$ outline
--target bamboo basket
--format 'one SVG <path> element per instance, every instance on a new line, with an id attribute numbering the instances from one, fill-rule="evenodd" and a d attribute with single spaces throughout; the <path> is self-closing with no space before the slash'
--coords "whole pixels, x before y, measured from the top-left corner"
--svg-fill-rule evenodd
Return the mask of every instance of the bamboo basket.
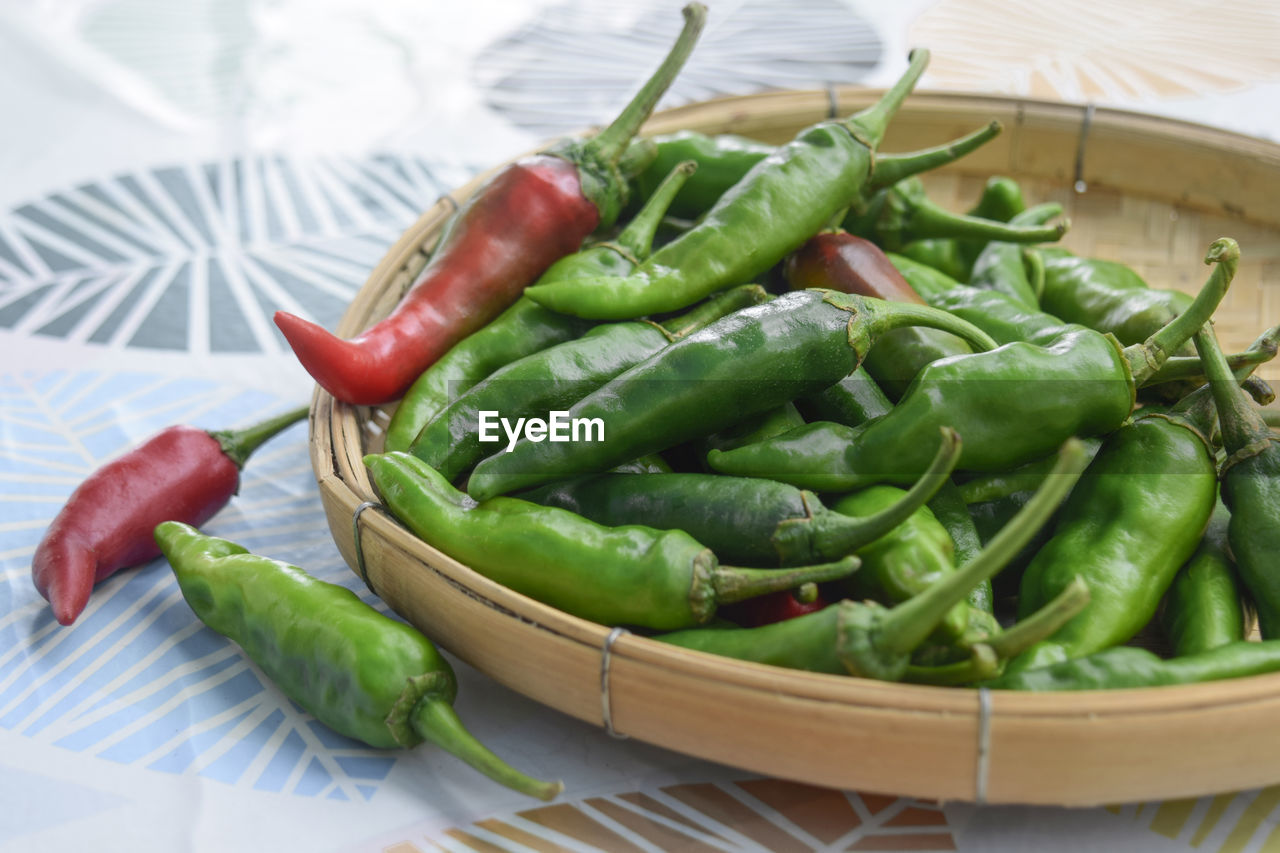
<path id="1" fill-rule="evenodd" d="M 572 617 L 493 583 L 412 536 L 379 506 L 361 459 L 380 448 L 391 408 L 351 407 L 318 390 L 313 400 L 311 453 L 327 519 L 342 556 L 391 607 L 450 652 L 501 683 L 554 709 L 626 736 L 717 762 L 822 786 L 971 802 L 1080 805 L 1195 796 L 1280 782 L 1280 674 L 1185 687 L 1046 695 L 904 685 L 784 670 L 678 649 Z M 926 178 L 932 196 L 958 211 L 970 205 L 991 173 L 1017 177 L 1032 202 L 1059 200 L 1074 223 L 1063 245 L 1077 252 L 1126 261 L 1155 285 L 1192 291 L 1206 278 L 1203 254 L 1213 238 L 1225 235 L 1237 238 L 1244 253 L 1237 277 L 1216 321 L 1225 346 L 1240 349 L 1280 315 L 1280 146 L 1195 125 L 1109 110 L 1005 98 L 920 93 L 908 99 L 882 150 L 900 151 L 936 144 L 999 118 L 1003 135 L 966 159 Z M 715 100 L 660 113 L 645 128 L 652 134 L 682 129 L 737 133 L 776 143 L 832 113 L 843 116 L 873 101 L 878 93 L 853 88 L 773 93 Z M 416 274 L 452 210 L 482 184 L 486 173 L 437 203 L 390 249 L 348 309 L 336 333 L 350 338 L 386 315 Z"/>

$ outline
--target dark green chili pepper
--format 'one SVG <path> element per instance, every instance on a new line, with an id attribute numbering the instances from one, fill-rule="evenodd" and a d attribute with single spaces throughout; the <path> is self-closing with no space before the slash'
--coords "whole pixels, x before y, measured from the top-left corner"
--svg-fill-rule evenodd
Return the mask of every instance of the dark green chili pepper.
<path id="1" fill-rule="evenodd" d="M 984 290 L 997 290 L 1015 298 L 1026 307 L 1039 310 L 1041 306 L 1037 282 L 1028 273 L 1021 244 L 1003 240 L 989 243 L 974 260 L 968 280 L 970 286 Z M 1050 202 L 1027 209 L 1013 218 L 1009 225 L 1027 228 L 1042 224 L 1062 214 L 1061 204 Z M 1044 310 L 1051 314 L 1056 312 L 1044 305 Z M 1125 343 L 1137 343 L 1141 341 L 1125 341 Z"/>
<path id="2" fill-rule="evenodd" d="M 1218 501 L 1202 539 L 1194 554 L 1177 572 L 1160 611 L 1160 623 L 1175 656 L 1191 655 L 1246 638 L 1246 621 L 1240 584 L 1228 545 L 1228 529 L 1230 514 L 1222 502 Z"/>
<path id="3" fill-rule="evenodd" d="M 1139 342 L 1186 310 L 1192 300 L 1191 296 L 1180 291 L 1153 289 L 1130 267 L 1114 261 L 1079 257 L 1061 249 L 1044 249 L 1039 251 L 1044 263 L 1045 278 L 1040 303 L 1045 310 L 1064 320 L 1113 334 L 1125 345 Z"/>
<path id="4" fill-rule="evenodd" d="M 1204 365 L 1218 412 L 1223 445 L 1228 457 L 1221 467 L 1221 496 L 1231 514 L 1228 530 L 1229 545 L 1242 581 L 1255 603 L 1261 636 L 1268 639 L 1280 636 L 1280 573 L 1275 570 L 1276 556 L 1280 551 L 1280 479 L 1280 442 L 1239 389 L 1210 327 L 1206 327 L 1195 337 L 1195 345 Z"/>
<path id="5" fill-rule="evenodd" d="M 450 665 L 420 632 L 373 609 L 347 588 L 317 580 L 297 567 L 248 553 L 246 549 L 226 540 L 202 535 L 198 530 L 180 522 L 164 522 L 155 529 L 155 540 L 171 564 L 182 593 L 200 620 L 217 632 L 233 640 L 287 696 L 333 730 L 377 748 L 411 747 L 427 739 L 501 784 L 539 799 L 552 800 L 564 786 L 536 780 L 510 767 L 470 735 L 451 707 L 458 687 Z"/>
<path id="6" fill-rule="evenodd" d="M 931 469 L 912 489 L 866 512 L 834 512 L 826 508 L 815 494 L 769 480 L 691 473 L 656 475 L 603 474 L 559 482 L 522 494 L 521 499 L 568 510 L 606 526 L 639 525 L 667 530 L 682 529 L 722 558 L 748 566 L 791 566 L 838 559 L 888 534 L 913 515 L 946 481 L 959 451 L 960 439 L 948 429 L 945 433 Z"/>
<path id="7" fill-rule="evenodd" d="M 821 565 L 784 569 L 751 569 L 722 566 L 710 550 L 679 529 L 662 531 L 640 526 L 605 527 L 568 511 L 503 496 L 478 504 L 413 455 L 396 452 L 364 457 L 376 487 L 393 514 L 423 540 L 495 582 L 568 613 L 606 625 L 630 625 L 667 630 L 703 624 L 714 616 L 717 606 L 763 594 L 843 577 L 858 567 L 856 556 Z"/>
<path id="8" fill-rule="evenodd" d="M 940 238 L 915 240 L 903 245 L 900 250 L 903 255 L 940 270 L 953 278 L 963 281 L 969 278 L 974 261 L 989 241 L 983 240 L 953 239 Z M 1007 223 L 1027 208 L 1020 186 L 1014 179 L 1001 176 L 992 176 L 987 181 L 977 204 L 966 212 L 969 216 Z"/>
<path id="9" fill-rule="evenodd" d="M 467 489 L 478 500 L 567 477 L 603 471 L 637 456 L 659 451 L 716 431 L 752 415 L 832 385 L 855 370 L 874 340 L 886 330 L 907 325 L 932 325 L 965 337 L 978 350 L 989 346 L 990 338 L 952 315 L 923 306 L 899 304 L 827 291 L 810 290 L 790 292 L 768 303 L 744 309 L 672 344 L 583 398 L 567 411 L 569 420 L 596 421 L 603 425 L 603 439 L 591 442 L 518 442 L 510 451 L 487 458 L 474 468 Z M 945 424 L 939 422 L 928 440 L 930 459 L 937 433 Z M 913 482 L 928 466 L 927 461 L 909 482 Z"/>
<path id="10" fill-rule="evenodd" d="M 1036 668 L 1058 660 L 1080 657 L 1128 641 L 1150 622 L 1178 570 L 1194 552 L 1212 512 L 1217 495 L 1215 451 L 1206 435 L 1212 428 L 1214 411 L 1207 392 L 1197 393 L 1169 413 L 1140 417 L 1108 436 L 1056 520 L 1052 536 L 1029 563 L 1021 579 L 1018 612 L 1025 615 L 1053 597 L 1076 575 L 1083 577 L 1093 594 L 1089 606 L 1050 638 L 1010 663 L 1010 670 Z"/>
<path id="11" fill-rule="evenodd" d="M 910 483 L 929 461 L 919 445 L 945 422 L 966 438 L 958 469 L 969 471 L 1002 471 L 1044 456 L 1066 435 L 1105 435 L 1122 425 L 1134 410 L 1136 387 L 1154 373 L 1165 358 L 1208 320 L 1226 290 L 1238 264 L 1239 250 L 1234 241 L 1224 237 L 1211 245 L 1206 261 L 1217 265 L 1190 309 L 1143 344 L 1121 349 L 1112 337 L 1078 325 L 1046 323 L 1039 332 L 987 352 L 952 357 L 927 365 L 892 412 L 847 435 L 847 443 L 833 455 L 832 429 L 808 426 L 768 441 L 722 453 L 708 453 L 708 463 L 714 470 L 731 475 L 769 477 L 817 491 L 852 489 L 878 482 Z M 810 453 L 801 452 L 801 437 L 824 445 Z"/>
<path id="12" fill-rule="evenodd" d="M 724 450 L 756 442 L 788 431 L 804 424 L 806 422 L 793 402 L 789 402 L 706 437 L 698 442 L 700 455 L 704 455 L 710 449 Z"/>
<path id="13" fill-rule="evenodd" d="M 852 426 L 863 423 L 892 409 L 892 403 L 861 365 L 857 370 L 837 383 L 818 393 L 799 398 L 794 403 L 805 421 L 816 420 L 825 420 Z M 797 428 L 804 424 L 798 423 L 791 428 Z"/>
<path id="14" fill-rule="evenodd" d="M 1030 691 L 1090 690 L 1140 688 L 1199 683 L 1264 674 L 1280 670 L 1280 640 L 1256 642 L 1240 640 L 1191 655 L 1164 660 L 1149 650 L 1131 646 L 1115 647 L 1079 658 L 1057 662 L 1040 668 L 1007 673 L 983 685 L 991 688 Z"/>
<path id="15" fill-rule="evenodd" d="M 591 325 L 545 308 L 522 296 L 492 322 L 458 343 L 419 377 L 404 396 L 391 419 L 384 444 L 386 450 L 408 450 L 422 428 L 456 398 L 503 366 L 559 343 L 577 338 Z M 612 241 L 597 242 L 552 264 L 538 279 L 539 283 L 591 274 L 621 274 L 630 270 L 649 253 L 657 229 L 673 196 L 696 169 L 693 163 L 678 162 L 664 173 L 664 182 L 632 220 Z"/>
<path id="16" fill-rule="evenodd" d="M 1043 220 L 1022 214 L 1009 223 L 952 213 L 929 199 L 922 181 L 917 177 L 911 177 L 856 201 L 842 222 L 842 228 L 851 233 L 872 240 L 887 250 L 898 251 L 908 242 L 927 237 L 993 241 L 1000 241 L 1012 244 L 1043 243 L 1059 240 L 1068 229 L 1066 223 L 1050 226 Z M 1056 206 L 1057 214 L 1061 214 L 1061 206 Z"/>
<path id="17" fill-rule="evenodd" d="M 529 288 L 525 293 L 542 305 L 578 316 L 606 319 L 623 319 L 679 309 L 726 287 L 757 279 L 827 224 L 859 195 L 872 176 L 878 146 L 888 122 L 914 85 L 928 61 L 928 51 L 914 51 L 908 71 L 877 104 L 844 121 L 824 121 L 802 131 L 795 139 L 760 162 L 716 202 L 692 229 L 659 250 L 627 277 L 585 278 Z"/>
<path id="18" fill-rule="evenodd" d="M 718 294 L 682 316 L 662 324 L 644 320 L 599 325 L 578 339 L 566 341 L 508 364 L 460 396 L 427 423 L 408 449 L 452 481 L 492 452 L 500 452 L 515 436 L 504 435 L 497 419 L 499 415 L 512 423 L 563 409 L 671 343 L 744 306 L 761 303 L 767 294 L 757 285 L 746 285 Z M 487 412 L 491 422 L 481 423 Z"/>
<path id="19" fill-rule="evenodd" d="M 1038 487 L 1055 463 L 1055 456 L 1049 455 L 1008 470 L 976 474 L 962 475 L 957 488 L 961 499 L 967 504 L 978 504 L 1002 499 L 1017 495 L 1029 495 Z M 1102 445 L 1102 439 L 1098 437 L 1088 437 L 1081 440 L 1089 459 L 1093 458 Z"/>
<path id="20" fill-rule="evenodd" d="M 1063 445 L 1060 467 L 1021 514 L 974 560 L 953 574 L 946 575 L 920 594 L 889 609 L 873 602 L 845 601 L 815 613 L 760 628 L 719 630 L 706 628 L 657 636 L 661 641 L 731 657 L 814 671 L 848 674 L 884 680 L 927 680 L 928 672 L 912 669 L 910 657 L 969 590 L 996 574 L 1066 496 L 1085 465 L 1078 443 L 1072 440 Z M 988 645 L 977 644 L 972 658 L 961 665 L 962 676 L 952 667 L 944 668 L 941 674 L 946 682 L 985 679 L 999 664 Z M 1005 649 L 1016 654 L 1027 643 L 1053 631 L 1066 615 L 1080 608 L 1079 589 L 1059 603 L 1060 610 L 1045 613 L 1037 631 L 1029 628 Z"/>

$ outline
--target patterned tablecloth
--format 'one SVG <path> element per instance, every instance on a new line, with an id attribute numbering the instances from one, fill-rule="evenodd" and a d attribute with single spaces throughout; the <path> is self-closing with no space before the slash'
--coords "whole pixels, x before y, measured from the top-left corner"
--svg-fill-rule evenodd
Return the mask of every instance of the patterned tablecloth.
<path id="1" fill-rule="evenodd" d="M 72 489 L 92 470 L 167 423 L 216 428 L 241 425 L 306 400 L 312 387 L 269 319 L 281 307 L 332 327 L 378 257 L 438 194 L 546 137 L 606 119 L 656 61 L 678 25 L 677 3 L 489 0 L 465 3 L 329 0 L 39 0 L 0 6 L 0 176 L 0 803 L 0 850 L 108 850 L 678 850 L 1280 850 L 1279 788 L 1193 800 L 1082 810 L 981 807 L 805 788 L 623 740 L 539 706 L 459 664 L 461 716 L 497 751 L 534 775 L 565 779 L 565 795 L 543 807 L 490 784 L 436 749 L 388 755 L 335 735 L 281 696 L 237 648 L 197 623 L 163 559 L 105 581 L 73 628 L 60 628 L 30 583 L 30 558 L 43 530 Z M 946 0 L 892 4 L 831 0 L 710 0 L 710 26 L 666 105 L 722 94 L 854 82 L 881 86 L 901 71 L 908 44 L 930 45 L 936 57 L 921 87 L 1011 93 L 1143 109 L 1280 140 L 1280 13 L 1272 3 L 1137 2 Z M 305 427 L 296 426 L 261 450 L 247 469 L 239 496 L 206 529 L 367 595 L 330 541 L 308 459 Z"/>

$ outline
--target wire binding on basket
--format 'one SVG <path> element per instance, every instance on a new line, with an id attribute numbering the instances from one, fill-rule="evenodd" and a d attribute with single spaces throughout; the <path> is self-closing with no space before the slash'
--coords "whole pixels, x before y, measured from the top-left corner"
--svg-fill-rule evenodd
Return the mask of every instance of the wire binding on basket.
<path id="1" fill-rule="evenodd" d="M 834 84 L 828 84 L 825 88 L 828 106 L 827 117 L 828 120 L 833 120 L 839 117 L 839 100 Z"/>
<path id="2" fill-rule="evenodd" d="M 1096 109 L 1095 104 L 1091 102 L 1086 105 L 1078 139 L 1074 170 L 1073 189 L 1077 194 L 1084 194 L 1088 190 L 1088 185 L 1084 178 L 1084 166 L 1086 149 Z"/>
<path id="3" fill-rule="evenodd" d="M 355 508 L 352 519 L 354 548 L 358 572 L 368 588 L 374 595 L 379 595 L 373 587 L 369 578 L 363 550 L 361 529 L 359 520 L 364 511 L 371 508 L 382 509 L 381 505 L 371 501 L 364 501 Z"/>
<path id="4" fill-rule="evenodd" d="M 990 729 L 992 705 L 990 689 L 985 687 L 978 687 L 979 711 L 977 741 L 977 753 L 975 763 L 975 803 L 984 804 L 987 798 L 987 791 L 991 737 Z"/>
<path id="5" fill-rule="evenodd" d="M 610 674 L 613 644 L 623 635 L 630 633 L 624 628 L 615 626 L 606 638 L 602 650 L 600 675 L 602 719 L 605 730 L 610 737 L 617 739 L 628 739 L 629 735 L 620 733 L 613 727 L 610 693 Z"/>

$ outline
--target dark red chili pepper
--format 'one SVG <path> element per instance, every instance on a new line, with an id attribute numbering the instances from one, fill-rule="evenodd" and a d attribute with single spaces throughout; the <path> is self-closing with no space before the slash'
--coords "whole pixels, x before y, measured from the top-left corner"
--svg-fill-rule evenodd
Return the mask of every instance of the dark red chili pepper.
<path id="1" fill-rule="evenodd" d="M 168 427 L 130 451 L 99 468 L 75 490 L 46 531 L 32 558 L 32 576 L 36 588 L 50 603 L 58 623 L 70 626 L 84 609 L 95 583 L 123 568 L 139 565 L 160 555 L 152 533 L 158 524 L 172 519 L 199 526 L 224 507 L 239 487 L 239 473 L 251 453 L 266 440 L 306 416 L 308 408 L 304 406 L 243 430 L 210 432 L 184 425 Z"/>
<path id="2" fill-rule="evenodd" d="M 341 401 L 361 405 L 376 405 L 396 399 L 441 355 L 502 312 L 554 261 L 577 250 L 588 234 L 615 221 L 628 188 L 618 165 L 631 140 L 685 62 L 701 30 L 707 9 L 693 2 L 684 8 L 685 27 L 663 64 L 609 127 L 587 141 L 568 140 L 544 152 L 521 160 L 501 171 L 473 196 L 450 223 L 428 263 L 390 315 L 351 340 L 341 340 L 318 325 L 281 310 L 273 318 L 304 367 L 320 385 Z"/>

